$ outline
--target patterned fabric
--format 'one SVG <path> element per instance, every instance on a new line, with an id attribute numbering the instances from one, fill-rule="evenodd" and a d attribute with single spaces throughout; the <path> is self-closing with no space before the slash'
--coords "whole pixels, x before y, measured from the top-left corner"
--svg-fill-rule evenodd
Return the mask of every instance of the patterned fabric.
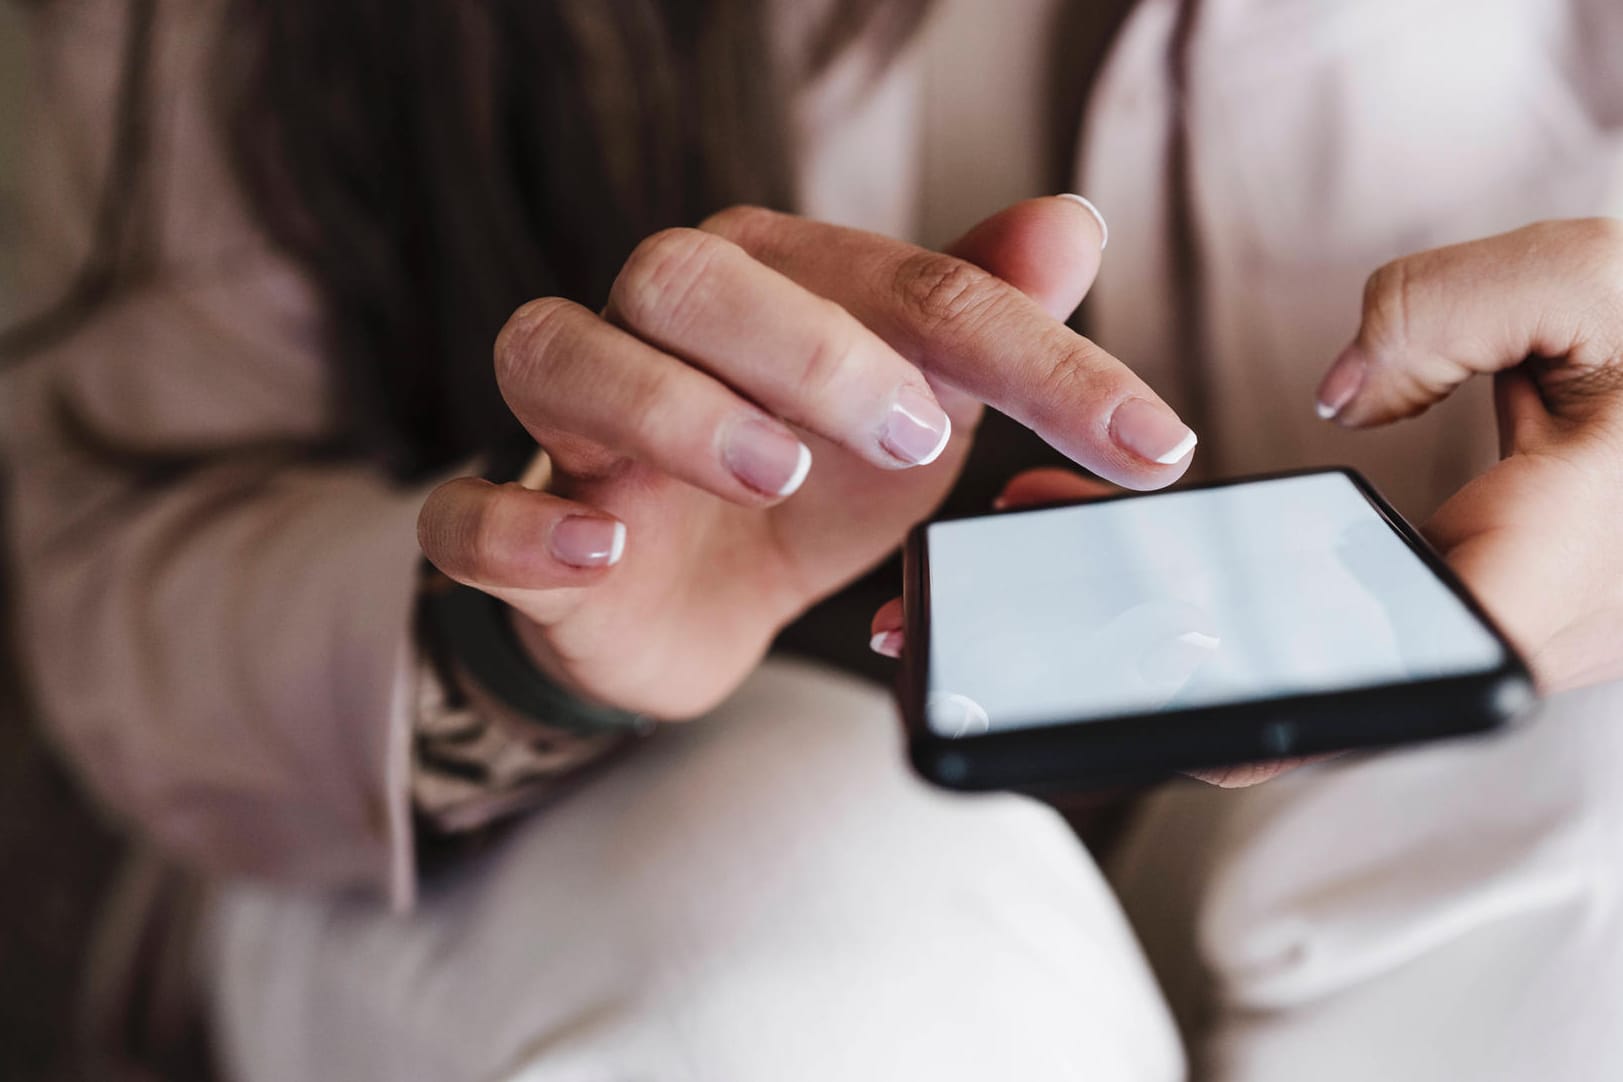
<path id="1" fill-rule="evenodd" d="M 469 678 L 445 656 L 419 621 L 411 791 L 413 807 L 421 821 L 444 834 L 475 830 L 497 819 L 535 806 L 554 793 L 563 779 L 632 739 L 623 732 L 584 735 L 548 726 L 543 720 L 520 715 L 478 690 Z"/>

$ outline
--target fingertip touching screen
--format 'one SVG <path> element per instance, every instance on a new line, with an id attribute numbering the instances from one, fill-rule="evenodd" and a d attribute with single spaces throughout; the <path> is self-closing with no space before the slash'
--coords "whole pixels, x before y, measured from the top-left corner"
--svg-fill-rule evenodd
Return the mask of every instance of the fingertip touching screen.
<path id="1" fill-rule="evenodd" d="M 1326 472 L 1083 505 L 936 523 L 927 527 L 930 636 L 925 714 L 931 730 L 948 737 L 1481 673 L 1506 663 L 1503 645 L 1425 563 L 1346 474 Z"/>

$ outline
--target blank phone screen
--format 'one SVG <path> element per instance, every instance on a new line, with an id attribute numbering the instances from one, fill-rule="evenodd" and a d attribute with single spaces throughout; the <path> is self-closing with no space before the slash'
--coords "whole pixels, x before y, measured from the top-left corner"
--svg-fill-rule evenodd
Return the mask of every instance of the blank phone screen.
<path id="1" fill-rule="evenodd" d="M 1508 661 L 1499 641 L 1434 573 L 1345 474 L 1322 473 L 1069 507 L 937 523 L 927 527 L 930 623 L 926 718 L 936 734 L 948 737 L 1481 673 Z"/>

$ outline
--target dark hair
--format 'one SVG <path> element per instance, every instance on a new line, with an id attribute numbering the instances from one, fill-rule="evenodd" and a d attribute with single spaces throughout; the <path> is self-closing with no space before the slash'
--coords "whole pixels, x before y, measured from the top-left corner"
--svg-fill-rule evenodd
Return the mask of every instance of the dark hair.
<path id="1" fill-rule="evenodd" d="M 793 52 L 779 47 L 771 17 L 790 5 L 743 0 L 232 0 L 223 19 L 214 72 L 221 133 L 256 224 L 308 274 L 323 301 L 329 354 L 346 415 L 346 451 L 373 456 L 399 478 L 418 477 L 489 445 L 515 427 L 494 386 L 489 348 L 506 317 L 524 300 L 552 294 L 601 305 L 616 269 L 640 237 L 740 202 L 790 208 L 795 198 L 788 101 L 861 34 L 883 55 L 912 32 L 924 0 L 827 0 L 825 18 Z M 154 1 L 132 0 L 116 141 L 94 253 L 66 302 L 8 337 L 6 352 L 36 347 L 107 298 L 140 262 L 133 192 L 139 192 Z"/>
<path id="2" fill-rule="evenodd" d="M 106 173 L 92 221 L 90 251 L 61 297 L 41 312 L 13 326 L 0 328 L 0 370 L 36 353 L 74 330 L 87 316 L 138 277 L 149 253 L 140 232 L 150 223 L 139 210 L 144 200 L 145 161 L 150 113 L 150 52 L 156 17 L 156 0 L 130 0 L 121 58 L 113 133 Z M 19 0 L 20 5 L 38 15 L 50 0 Z"/>

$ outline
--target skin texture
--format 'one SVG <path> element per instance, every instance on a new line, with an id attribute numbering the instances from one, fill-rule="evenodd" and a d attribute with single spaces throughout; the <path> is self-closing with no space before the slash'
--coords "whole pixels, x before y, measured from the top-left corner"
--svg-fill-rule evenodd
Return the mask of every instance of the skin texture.
<path id="1" fill-rule="evenodd" d="M 1068 199 L 1021 203 L 977 226 L 944 256 L 875 236 L 746 208 L 722 213 L 699 229 L 657 235 L 634 253 L 601 316 L 551 298 L 521 308 L 496 344 L 497 374 L 510 407 L 554 457 L 558 473 L 550 494 L 462 479 L 440 487 L 425 504 L 418 529 L 425 551 L 445 573 L 509 601 L 520 633 L 539 664 L 586 695 L 669 719 L 694 715 L 719 701 L 746 675 L 781 624 L 873 563 L 937 504 L 959 472 L 984 400 L 1026 422 L 1093 472 L 1131 488 L 1155 488 L 1178 479 L 1190 457 L 1164 467 L 1121 446 L 1110 431 L 1113 409 L 1131 396 L 1160 401 L 1117 361 L 1062 326 L 1099 269 L 1098 223 Z M 1368 429 L 1419 414 L 1471 377 L 1495 377 L 1503 460 L 1447 501 L 1425 530 L 1530 659 L 1542 687 L 1553 691 L 1623 674 L 1623 391 L 1623 227 L 1609 219 L 1550 223 L 1398 260 L 1371 276 L 1358 335 L 1329 368 L 1318 407 L 1333 423 Z M 718 431 L 739 414 L 791 425 L 814 462 L 802 488 L 783 499 L 742 486 L 717 454 Z M 952 440 L 931 464 L 907 467 L 885 451 L 876 406 L 903 387 L 933 398 L 952 418 Z M 626 525 L 624 557 L 610 567 L 561 564 L 545 542 L 568 514 L 596 515 Z M 1097 495 L 1105 485 L 1049 469 L 1015 477 L 1000 500 L 1007 506 Z M 886 654 L 904 650 L 898 603 L 875 614 L 874 644 Z M 1204 776 L 1220 785 L 1251 785 L 1295 763 L 1249 764 Z"/>
<path id="2" fill-rule="evenodd" d="M 1358 391 L 1333 420 L 1353 428 L 1377 427 L 1419 414 L 1470 378 L 1494 377 L 1502 460 L 1447 501 L 1425 526 L 1426 533 L 1528 656 L 1542 688 L 1555 691 L 1623 676 L 1623 455 L 1623 224 L 1609 218 L 1541 223 L 1485 240 L 1419 254 L 1384 267 L 1369 280 L 1360 335 L 1336 361 L 1328 380 L 1346 368 L 1363 369 Z"/>
<path id="3" fill-rule="evenodd" d="M 1331 366 L 1320 389 L 1320 414 L 1349 428 L 1373 428 L 1417 416 L 1471 378 L 1494 377 L 1502 460 L 1447 501 L 1423 530 L 1526 655 L 1543 690 L 1549 693 L 1623 676 L 1623 418 L 1623 225 L 1609 219 L 1539 223 L 1504 235 L 1409 256 L 1379 269 L 1367 283 L 1361 330 Z M 1062 470 L 1040 470 L 1014 477 L 998 501 L 1008 507 L 1102 495 L 1110 487 Z M 904 647 L 899 599 L 882 607 L 872 621 L 876 647 L 894 655 Z M 1222 785 L 1252 785 L 1298 763 L 1251 763 L 1198 776 Z"/>
<path id="4" fill-rule="evenodd" d="M 554 482 L 547 494 L 460 478 L 433 491 L 419 515 L 419 538 L 427 556 L 448 575 L 507 601 L 521 637 L 541 667 L 586 696 L 666 719 L 706 711 L 739 684 L 786 621 L 871 566 L 938 504 L 960 471 L 984 401 L 1016 416 L 1088 468 L 1130 488 L 1159 488 L 1183 475 L 1191 454 L 1164 465 L 1123 445 L 1112 425 L 1117 406 L 1135 398 L 1159 408 L 1171 430 L 1184 431 L 1159 398 L 1122 364 L 1063 325 L 1098 272 L 1101 234 L 1093 215 L 1070 199 L 1046 198 L 1019 203 L 977 226 L 945 255 L 878 236 L 751 208 L 727 210 L 694 230 L 671 230 L 647 239 L 628 260 L 601 315 L 554 297 L 529 303 L 513 315 L 495 346 L 496 373 L 507 404 L 555 460 Z M 744 420 L 804 441 L 813 462 L 802 486 L 784 499 L 743 484 L 728 466 L 727 437 Z M 886 448 L 887 406 L 905 391 L 912 401 L 950 414 L 952 438 L 929 464 L 909 466 Z M 576 567 L 557 558 L 554 529 L 570 514 L 624 524 L 624 554 L 613 564 Z"/>

